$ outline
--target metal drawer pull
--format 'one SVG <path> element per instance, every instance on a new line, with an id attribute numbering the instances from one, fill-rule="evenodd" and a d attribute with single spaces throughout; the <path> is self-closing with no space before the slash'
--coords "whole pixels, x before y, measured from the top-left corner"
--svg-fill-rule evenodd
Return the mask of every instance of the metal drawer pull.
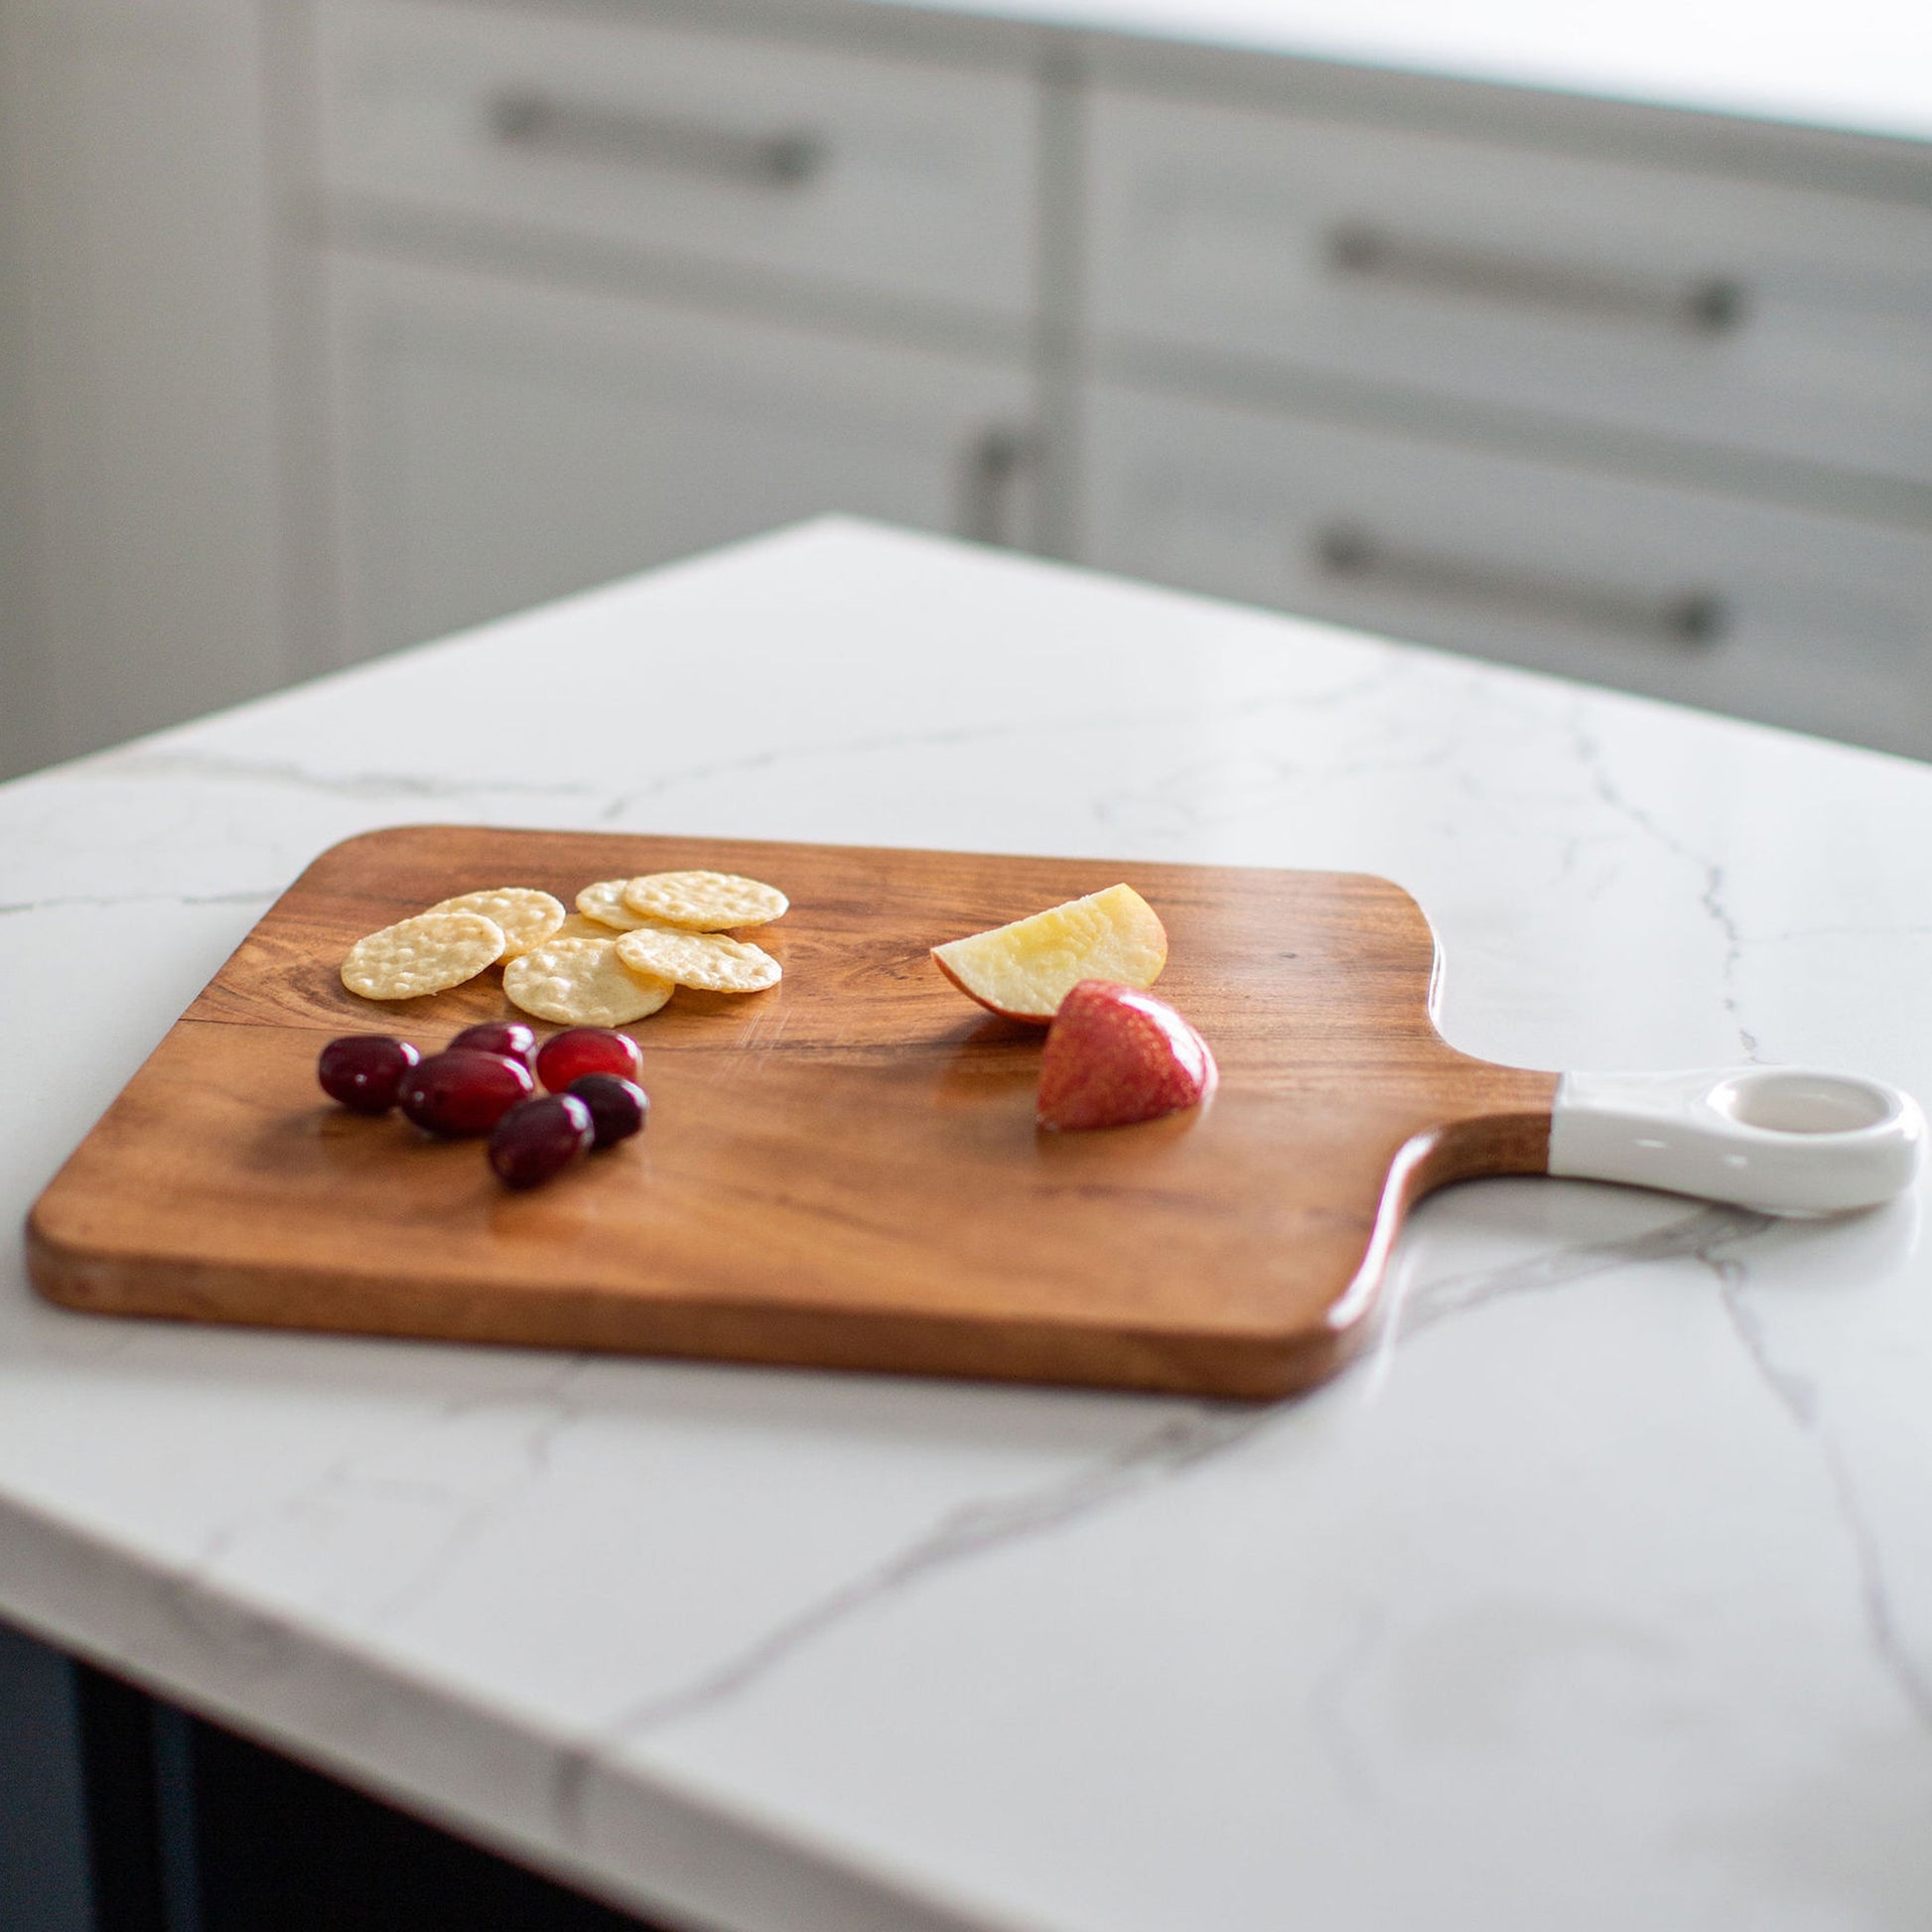
<path id="1" fill-rule="evenodd" d="M 829 154 L 821 139 L 804 131 L 752 134 L 606 104 L 561 98 L 520 86 L 496 93 L 487 104 L 490 135 L 501 145 L 559 156 L 642 168 L 671 169 L 774 189 L 803 185 L 822 170 Z"/>
<path id="2" fill-rule="evenodd" d="M 1551 309 L 1713 336 L 1740 328 L 1748 307 L 1745 291 L 1737 281 L 1719 275 L 1680 279 L 1603 271 L 1580 264 L 1509 254 L 1349 222 L 1332 229 L 1326 241 L 1331 270 L 1342 277 L 1423 292 Z"/>
<path id="3" fill-rule="evenodd" d="M 963 454 L 959 534 L 967 540 L 996 547 L 1019 548 L 1025 538 L 1018 519 L 1022 494 L 1021 485 L 1039 455 L 1035 439 L 1029 432 L 1009 425 L 994 425 L 973 436 Z"/>
<path id="4" fill-rule="evenodd" d="M 1319 532 L 1312 542 L 1316 567 L 1325 579 L 1374 587 L 1433 601 L 1479 608 L 1522 621 L 1557 622 L 1683 647 L 1702 648 L 1722 640 L 1732 621 L 1725 601 L 1713 593 L 1696 590 L 1653 598 L 1620 588 L 1424 550 L 1391 546 L 1359 526 L 1340 524 Z"/>

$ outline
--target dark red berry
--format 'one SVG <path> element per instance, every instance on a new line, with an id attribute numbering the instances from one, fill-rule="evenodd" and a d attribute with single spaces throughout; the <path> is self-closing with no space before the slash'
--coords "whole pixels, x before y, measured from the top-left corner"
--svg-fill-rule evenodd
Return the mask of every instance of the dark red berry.
<path id="1" fill-rule="evenodd" d="M 592 1072 L 573 1081 L 567 1093 L 582 1100 L 589 1109 L 595 1129 L 595 1148 L 601 1151 L 638 1133 L 644 1125 L 649 1103 L 645 1092 L 632 1081 L 616 1074 Z"/>
<path id="2" fill-rule="evenodd" d="M 356 1112 L 372 1115 L 384 1114 L 396 1103 L 400 1081 L 420 1060 L 418 1049 L 406 1042 L 384 1035 L 342 1036 L 329 1042 L 319 1055 L 318 1076 L 323 1089 L 335 1100 Z"/>
<path id="3" fill-rule="evenodd" d="M 534 1067 L 535 1035 L 532 1028 L 520 1022 L 482 1023 L 462 1030 L 449 1043 L 449 1049 L 478 1050 L 516 1060 L 527 1068 Z"/>
<path id="4" fill-rule="evenodd" d="M 402 1110 L 411 1121 L 430 1132 L 448 1139 L 486 1134 L 509 1109 L 532 1094 L 534 1084 L 528 1070 L 517 1060 L 461 1047 L 427 1057 L 403 1079 L 397 1097 Z"/>
<path id="5" fill-rule="evenodd" d="M 578 1079 L 590 1073 L 608 1073 L 635 1081 L 641 1070 L 641 1056 L 634 1041 L 624 1034 L 594 1028 L 573 1028 L 551 1036 L 538 1051 L 535 1068 L 543 1085 L 552 1093 L 565 1092 Z"/>
<path id="6" fill-rule="evenodd" d="M 595 1134 L 590 1106 L 577 1096 L 565 1093 L 524 1101 L 503 1115 L 489 1135 L 487 1161 L 500 1179 L 513 1188 L 530 1188 L 550 1178 L 590 1150 Z"/>

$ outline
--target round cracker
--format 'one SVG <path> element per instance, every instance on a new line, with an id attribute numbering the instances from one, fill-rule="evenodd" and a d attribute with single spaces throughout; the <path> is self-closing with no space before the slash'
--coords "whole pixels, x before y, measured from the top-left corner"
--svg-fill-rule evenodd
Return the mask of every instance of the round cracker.
<path id="1" fill-rule="evenodd" d="M 607 923 L 588 916 L 579 911 L 572 911 L 567 913 L 561 924 L 545 943 L 566 938 L 591 938 L 609 941 L 621 935 Z"/>
<path id="2" fill-rule="evenodd" d="M 621 904 L 633 917 L 704 931 L 759 925 L 776 919 L 788 909 L 786 896 L 766 884 L 741 876 L 705 871 L 655 873 L 633 878 L 622 888 Z"/>
<path id="3" fill-rule="evenodd" d="M 555 934 L 566 916 L 565 907 L 551 895 L 536 888 L 504 887 L 478 891 L 451 897 L 427 909 L 432 913 L 473 911 L 494 920 L 505 934 L 504 959 L 515 959 Z"/>
<path id="4" fill-rule="evenodd" d="M 505 967 L 504 992 L 513 1004 L 533 1016 L 567 1026 L 617 1027 L 647 1017 L 660 1009 L 672 995 L 670 980 L 633 973 L 619 959 L 616 937 L 553 939 Z"/>
<path id="5" fill-rule="evenodd" d="M 506 942 L 502 927 L 485 915 L 470 910 L 420 913 L 365 936 L 353 945 L 340 968 L 344 986 L 368 1000 L 403 1000 L 443 991 L 474 978 L 502 955 Z"/>
<path id="6" fill-rule="evenodd" d="M 629 882 L 625 878 L 595 883 L 577 894 L 576 903 L 578 911 L 608 930 L 625 932 L 658 922 L 627 909 L 622 897 Z"/>
<path id="7" fill-rule="evenodd" d="M 715 933 L 661 926 L 634 930 L 617 941 L 618 956 L 629 970 L 668 979 L 677 985 L 711 992 L 742 994 L 762 991 L 776 984 L 783 973 L 778 961 L 759 946 Z"/>

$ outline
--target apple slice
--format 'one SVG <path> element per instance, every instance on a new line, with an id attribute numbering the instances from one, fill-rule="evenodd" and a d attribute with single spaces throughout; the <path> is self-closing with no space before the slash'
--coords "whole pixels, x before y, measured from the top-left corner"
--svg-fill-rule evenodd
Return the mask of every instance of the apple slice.
<path id="1" fill-rule="evenodd" d="M 1000 1016 L 1044 1025 L 1051 1021 L 1067 994 L 1082 980 L 1098 979 L 1136 988 L 1151 987 L 1165 965 L 1168 948 L 1166 930 L 1151 906 L 1129 886 L 1122 884 L 1008 924 L 932 948 L 931 956 L 947 978 L 978 1003 Z"/>
<path id="2" fill-rule="evenodd" d="M 1218 1075 L 1212 1053 L 1197 1031 L 1171 1007 L 1135 987 L 1090 980 L 1071 989 L 1049 1027 L 1042 1052 L 1035 1118 L 1042 1128 L 1065 1131 L 1112 1127 L 1156 1119 L 1199 1103 L 1211 1090 Z"/>

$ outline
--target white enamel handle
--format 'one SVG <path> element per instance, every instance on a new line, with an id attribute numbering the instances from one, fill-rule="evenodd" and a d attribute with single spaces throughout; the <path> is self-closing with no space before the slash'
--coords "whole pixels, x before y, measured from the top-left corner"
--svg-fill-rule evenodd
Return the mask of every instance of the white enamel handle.
<path id="1" fill-rule="evenodd" d="M 1925 1117 L 1912 1097 L 1880 1083 L 1808 1068 L 1747 1066 L 1663 1073 L 1575 1073 L 1562 1076 L 1553 1110 L 1548 1171 L 1551 1174 L 1635 1184 L 1782 1213 L 1825 1214 L 1877 1205 L 1907 1188 L 1917 1173 L 1926 1137 Z"/>

